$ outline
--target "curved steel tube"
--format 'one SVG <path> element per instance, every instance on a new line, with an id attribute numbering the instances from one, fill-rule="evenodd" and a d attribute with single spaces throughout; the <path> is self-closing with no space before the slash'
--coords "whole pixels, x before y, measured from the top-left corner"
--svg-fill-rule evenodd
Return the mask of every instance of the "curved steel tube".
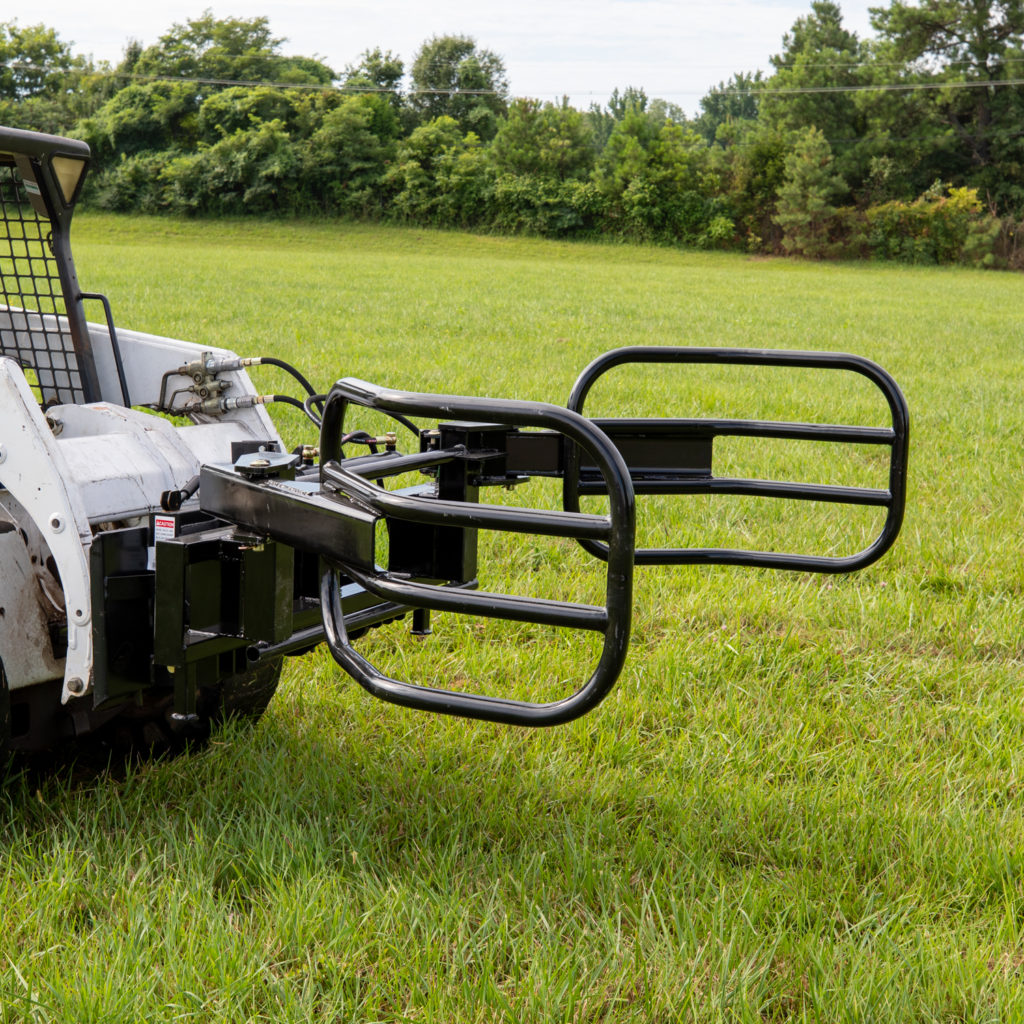
<path id="1" fill-rule="evenodd" d="M 336 662 L 374 696 L 404 706 L 451 715 L 524 726 L 551 726 L 574 719 L 595 707 L 609 692 L 621 671 L 628 648 L 631 618 L 635 502 L 629 472 L 617 449 L 604 433 L 573 411 L 548 404 L 393 391 L 351 378 L 336 382 L 325 402 L 320 442 L 322 483 L 339 488 L 377 512 L 416 521 L 584 538 L 600 537 L 607 553 L 606 604 L 602 607 L 481 592 L 401 579 L 385 572 L 368 573 L 347 565 L 329 567 L 320 580 L 326 642 Z M 577 512 L 518 509 L 412 497 L 384 491 L 339 465 L 346 409 L 352 403 L 387 412 L 558 430 L 586 452 L 600 471 L 609 499 L 609 516 L 585 515 Z M 554 702 L 538 703 L 450 691 L 406 683 L 383 674 L 352 647 L 346 632 L 340 590 L 339 570 L 379 596 L 408 606 L 437 608 L 602 632 L 604 641 L 598 663 L 588 680 L 570 696 Z"/>
<path id="2" fill-rule="evenodd" d="M 890 374 L 869 359 L 844 353 L 719 348 L 638 346 L 619 348 L 601 355 L 583 370 L 572 390 L 567 407 L 582 415 L 584 401 L 598 378 L 614 367 L 631 363 L 658 363 L 780 366 L 844 370 L 864 375 L 882 391 L 890 409 L 892 428 L 825 427 L 811 424 L 790 424 L 749 421 L 706 421 L 707 430 L 714 436 L 802 437 L 847 443 L 886 444 L 891 450 L 888 491 L 859 488 L 830 488 L 773 481 L 699 480 L 678 487 L 675 493 L 730 493 L 883 506 L 887 508 L 886 519 L 875 542 L 853 556 L 817 556 L 717 548 L 652 548 L 635 550 L 635 564 L 727 564 L 833 573 L 857 570 L 873 563 L 892 546 L 901 529 L 905 507 L 909 428 L 909 414 L 903 394 Z M 570 511 L 579 510 L 581 460 L 579 450 L 570 448 L 563 483 L 563 506 Z M 599 541 L 583 539 L 578 542 L 591 553 L 602 559 L 607 558 L 607 546 Z"/>

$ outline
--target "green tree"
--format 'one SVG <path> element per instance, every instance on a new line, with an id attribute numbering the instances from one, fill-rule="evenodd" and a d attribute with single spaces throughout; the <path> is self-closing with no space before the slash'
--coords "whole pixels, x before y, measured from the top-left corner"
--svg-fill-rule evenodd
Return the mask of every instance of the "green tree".
<path id="1" fill-rule="evenodd" d="M 347 66 L 341 76 L 343 87 L 356 91 L 363 89 L 393 93 L 397 92 L 404 74 L 404 65 L 401 59 L 395 56 L 389 51 L 382 51 L 379 47 L 372 50 L 367 49 L 362 53 L 358 64 Z"/>
<path id="2" fill-rule="evenodd" d="M 616 87 L 610 97 L 607 107 L 592 103 L 585 117 L 591 133 L 595 153 L 602 153 L 618 123 L 623 120 L 627 111 L 632 110 L 647 111 L 648 99 L 643 89 L 629 86 L 621 94 Z"/>
<path id="3" fill-rule="evenodd" d="M 281 121 L 270 121 L 227 136 L 214 145 L 173 159 L 161 172 L 167 204 L 178 211 L 218 215 L 222 214 L 271 213 L 294 209 L 294 190 L 299 178 L 300 158 Z"/>
<path id="4" fill-rule="evenodd" d="M 606 108 L 592 103 L 584 117 L 590 132 L 593 148 L 598 155 L 604 150 L 616 126 L 622 122 L 629 113 L 639 113 L 645 115 L 656 131 L 666 121 L 686 127 L 689 122 L 682 107 L 659 98 L 650 99 L 642 88 L 630 86 L 620 92 L 617 88 L 613 90 Z"/>
<path id="5" fill-rule="evenodd" d="M 782 245 L 788 253 L 815 258 L 835 256 L 836 247 L 830 237 L 836 212 L 832 199 L 847 189 L 846 183 L 835 171 L 835 164 L 830 146 L 820 129 L 811 126 L 799 132 L 792 150 L 785 159 L 785 179 L 779 190 L 775 221 L 783 230 Z"/>
<path id="6" fill-rule="evenodd" d="M 699 102 L 702 112 L 693 125 L 709 144 L 716 142 L 719 126 L 742 122 L 752 122 L 757 119 L 759 111 L 759 94 L 764 82 L 762 72 L 758 71 L 752 74 L 740 72 L 710 90 Z"/>
<path id="7" fill-rule="evenodd" d="M 158 44 L 143 49 L 134 62 L 133 70 L 136 75 L 189 79 L 204 79 L 214 83 L 255 82 L 284 82 L 298 84 L 329 84 L 335 77 L 334 72 L 320 61 L 306 57 L 285 57 L 278 51 L 285 39 L 272 37 L 267 17 L 217 19 L 208 8 L 200 17 L 175 25 L 160 38 Z"/>
<path id="8" fill-rule="evenodd" d="M 339 212 L 352 216 L 379 216 L 382 211 L 385 172 L 394 158 L 399 125 L 397 116 L 386 98 L 378 94 L 357 94 L 344 97 L 339 105 L 325 115 L 321 125 L 308 141 L 303 158 L 302 191 L 308 202 L 321 212 Z"/>
<path id="9" fill-rule="evenodd" d="M 638 238 L 705 244 L 710 223 L 716 216 L 727 219 L 722 205 L 713 199 L 715 183 L 707 176 L 710 169 L 707 144 L 694 130 L 666 121 L 658 125 L 637 106 L 631 106 L 615 127 L 598 161 L 594 177 L 623 233 Z"/>
<path id="10" fill-rule="evenodd" d="M 630 182 L 645 172 L 650 160 L 650 150 L 658 134 L 658 127 L 645 117 L 641 107 L 636 106 L 629 109 L 615 125 L 599 158 L 595 172 L 595 179 L 606 194 L 621 194 Z"/>
<path id="11" fill-rule="evenodd" d="M 264 86 L 254 88 L 238 86 L 217 92 L 203 100 L 199 108 L 196 123 L 198 140 L 212 145 L 224 137 L 249 128 L 258 123 L 279 120 L 288 127 L 289 132 L 294 132 L 298 121 L 300 106 L 298 93 Z"/>
<path id="12" fill-rule="evenodd" d="M 785 161 L 792 145 L 789 135 L 764 123 L 742 120 L 720 124 L 717 134 L 720 144 L 710 150 L 710 159 L 720 182 L 720 190 L 735 220 L 736 233 L 750 251 L 774 250 L 782 237 L 774 220 L 777 197 L 785 177 Z"/>
<path id="13" fill-rule="evenodd" d="M 342 87 L 346 92 L 362 93 L 366 92 L 378 94 L 385 97 L 396 114 L 401 116 L 404 108 L 404 99 L 399 90 L 405 72 L 402 60 L 388 51 L 382 51 L 379 47 L 372 50 L 367 49 L 361 55 L 358 64 L 347 66 L 341 75 Z"/>
<path id="14" fill-rule="evenodd" d="M 411 70 L 412 89 L 408 98 L 410 109 L 422 124 L 443 116 L 452 117 L 465 132 L 473 131 L 482 140 L 489 141 L 497 132 L 499 120 L 507 111 L 508 85 L 504 63 L 498 55 L 489 50 L 477 48 L 475 40 L 467 36 L 437 36 L 425 42 L 415 56 Z"/>
<path id="15" fill-rule="evenodd" d="M 468 133 L 459 145 L 448 148 L 441 155 L 437 163 L 436 186 L 438 201 L 436 209 L 439 222 L 452 227 L 472 228 L 489 222 L 496 177 L 494 169 L 482 143 L 473 133 Z"/>
<path id="16" fill-rule="evenodd" d="M 117 92 L 92 116 L 82 120 L 77 127 L 77 132 L 92 148 L 94 156 L 101 164 L 146 151 L 171 150 L 186 151 L 194 147 L 197 140 L 197 118 L 199 106 L 199 95 L 195 84 L 169 81 L 155 81 L 142 84 L 132 83 Z"/>
<path id="17" fill-rule="evenodd" d="M 629 86 L 620 93 L 618 89 L 614 89 L 609 99 L 608 108 L 615 122 L 620 122 L 632 111 L 643 113 L 647 110 L 649 101 L 645 91 L 641 88 Z"/>
<path id="18" fill-rule="evenodd" d="M 464 152 L 479 145 L 479 139 L 472 133 L 464 134 L 454 118 L 444 115 L 416 128 L 399 146 L 395 162 L 386 175 L 386 182 L 393 195 L 392 209 L 397 218 L 426 223 L 440 223 L 443 219 L 439 213 L 442 203 L 439 182 L 448 172 L 452 159 Z"/>
<path id="19" fill-rule="evenodd" d="M 82 101 L 88 99 L 79 87 L 92 68 L 83 58 L 74 56 L 69 45 L 61 40 L 55 30 L 42 24 L 19 26 L 16 21 L 0 22 L 0 122 L 8 126 L 57 133 L 67 130 L 84 110 Z"/>
<path id="20" fill-rule="evenodd" d="M 765 83 L 760 116 L 774 128 L 784 131 L 800 130 L 812 126 L 819 128 L 830 143 L 842 174 L 856 184 L 866 175 L 868 158 L 861 146 L 867 132 L 867 120 L 857 103 L 856 90 L 867 82 L 866 64 L 869 53 L 856 34 L 843 28 L 840 6 L 832 0 L 813 0 L 810 14 L 797 19 L 790 32 L 784 35 L 782 52 L 771 57 L 775 72 Z"/>
<path id="21" fill-rule="evenodd" d="M 949 179 L 978 186 L 992 198 L 1024 209 L 1024 190 L 1019 183 L 1024 165 L 1024 151 L 1019 128 L 1024 105 L 1018 89 L 1006 83 L 1018 76 L 1024 43 L 1024 0 L 922 0 L 913 6 L 900 0 L 893 0 L 888 7 L 871 8 L 872 24 L 894 57 L 907 63 L 911 80 L 931 85 L 948 82 L 948 88 L 930 91 L 930 117 L 922 123 L 919 135 L 926 131 L 940 153 L 951 159 L 941 169 Z"/>
<path id="22" fill-rule="evenodd" d="M 944 66 L 963 68 L 978 79 L 997 82 L 1005 69 L 1007 51 L 1012 47 L 1019 47 L 1024 27 L 1024 4 L 1019 0 L 919 0 L 914 6 L 901 0 L 893 0 L 888 7 L 870 8 L 872 25 L 882 36 L 895 42 L 897 54 L 909 62 L 928 57 L 937 58 Z"/>
<path id="23" fill-rule="evenodd" d="M 921 193 L 937 179 L 962 178 L 965 165 L 961 148 L 938 112 L 934 90 L 916 88 L 930 73 L 922 75 L 922 69 L 901 60 L 889 42 L 876 40 L 871 43 L 871 60 L 864 70 L 865 84 L 876 87 L 856 94 L 856 102 L 865 119 L 866 138 L 860 146 L 861 172 L 855 182 L 855 193 L 861 206 L 896 199 L 908 199 Z"/>
<path id="24" fill-rule="evenodd" d="M 681 107 L 663 99 L 656 97 L 648 103 L 647 115 L 658 123 L 668 122 L 685 127 L 691 126 L 690 121 Z"/>
<path id="25" fill-rule="evenodd" d="M 60 40 L 56 31 L 41 24 L 22 27 L 15 21 L 0 23 L 0 94 L 4 99 L 17 100 L 55 94 L 63 88 L 70 73 L 81 68 L 82 62 L 73 58 L 69 45 Z"/>
<path id="26" fill-rule="evenodd" d="M 584 177 L 592 169 L 594 158 L 590 130 L 583 114 L 571 107 L 565 98 L 561 104 L 542 103 L 532 99 L 517 99 L 510 105 L 507 118 L 503 121 L 489 148 L 490 157 L 499 173 L 542 176 L 560 180 Z"/>

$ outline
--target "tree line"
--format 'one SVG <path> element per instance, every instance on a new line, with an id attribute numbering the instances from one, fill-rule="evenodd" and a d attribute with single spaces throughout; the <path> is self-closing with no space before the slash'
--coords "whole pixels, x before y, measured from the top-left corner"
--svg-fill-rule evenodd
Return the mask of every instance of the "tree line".
<path id="1" fill-rule="evenodd" d="M 0 23 L 0 123 L 82 138 L 93 148 L 94 166 L 84 203 L 103 210 L 200 215 L 285 214 L 339 217 L 563 237 L 602 237 L 823 258 L 855 257 L 1019 267 L 1018 224 L 1024 213 L 1024 0 L 895 0 L 870 12 L 874 36 L 863 40 L 843 26 L 841 8 L 832 0 L 815 0 L 784 36 L 769 73 L 738 72 L 708 92 L 694 116 L 631 85 L 587 109 L 510 95 L 504 60 L 466 36 L 439 36 L 424 42 L 409 66 L 389 51 L 367 49 L 356 64 L 337 71 L 316 58 L 286 55 L 264 17 L 217 19 L 211 13 L 173 26 L 154 45 L 129 44 L 117 66 L 95 63 L 73 52 L 52 27 Z"/>

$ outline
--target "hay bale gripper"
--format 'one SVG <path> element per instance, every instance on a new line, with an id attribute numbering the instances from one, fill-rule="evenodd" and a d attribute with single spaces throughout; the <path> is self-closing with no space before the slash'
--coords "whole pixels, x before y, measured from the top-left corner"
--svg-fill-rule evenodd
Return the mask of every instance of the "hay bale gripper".
<path id="1" fill-rule="evenodd" d="M 909 419 L 901 392 L 886 372 L 868 360 L 845 354 L 725 348 L 638 347 L 610 350 L 581 372 L 566 405 L 401 391 L 346 377 L 318 394 L 300 371 L 283 362 L 115 327 L 108 300 L 80 289 L 71 253 L 68 231 L 91 157 L 80 141 L 0 128 L 0 753 L 53 749 L 76 736 L 109 730 L 151 747 L 199 735 L 225 715 L 259 716 L 276 688 L 283 658 L 325 643 L 341 668 L 373 695 L 411 708 L 525 726 L 560 724 L 595 708 L 617 681 L 629 647 L 634 567 L 715 563 L 830 573 L 859 570 L 884 554 L 900 531 L 904 504 Z M 583 410 L 590 388 L 608 371 L 644 363 L 798 367 L 868 378 L 883 393 L 892 420 L 879 427 L 749 420 L 588 418 Z M 538 703 L 425 686 L 389 677 L 355 649 L 366 630 L 404 617 L 418 635 L 429 633 L 431 610 L 536 623 L 597 634 L 595 664 L 580 667 L 577 689 L 559 700 Z M 878 507 L 881 526 L 875 540 L 855 555 L 837 556 L 716 548 L 636 548 L 634 518 L 638 496 L 731 494 Z M 716 438 L 728 436 L 879 446 L 888 451 L 888 487 L 870 488 L 714 476 L 711 457 Z M 490 591 L 477 542 L 481 530 L 571 539 L 603 568 L 602 602 L 586 604 Z M 561 480 L 560 508 L 524 508 L 481 501 L 488 488 L 527 486 L 534 477 Z M 313 432 L 307 444 L 288 452 L 265 408 L 276 399 L 303 406 Z M 293 376 L 302 397 L 261 395 L 248 371 L 271 362 Z M 395 429 L 372 435 L 348 423 L 366 408 L 389 418 Z M 600 514 L 580 510 L 588 496 L 600 496 Z"/>

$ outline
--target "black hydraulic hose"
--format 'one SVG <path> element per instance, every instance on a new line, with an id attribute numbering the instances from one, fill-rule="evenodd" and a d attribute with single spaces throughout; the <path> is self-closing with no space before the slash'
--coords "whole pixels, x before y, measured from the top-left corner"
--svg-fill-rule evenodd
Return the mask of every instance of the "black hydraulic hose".
<path id="1" fill-rule="evenodd" d="M 326 393 L 316 392 L 306 378 L 298 371 L 282 360 L 271 357 L 259 357 L 259 363 L 277 366 L 292 374 L 307 391 L 307 395 L 302 404 L 303 410 L 312 423 L 319 429 L 322 425 L 323 404 L 327 397 Z M 419 428 L 409 419 L 398 413 L 389 412 L 385 414 L 408 429 L 418 439 L 420 432 Z M 314 410 L 314 405 L 319 411 L 319 416 Z"/>
<path id="2" fill-rule="evenodd" d="M 323 410 L 323 399 L 319 397 L 317 391 L 305 376 L 296 368 L 287 362 L 275 357 L 261 356 L 258 361 L 262 365 L 271 365 L 279 367 L 292 376 L 306 391 L 314 403 L 318 405 L 321 415 Z"/>
<path id="3" fill-rule="evenodd" d="M 319 428 L 322 426 L 322 418 L 313 411 L 312 406 L 314 403 L 319 404 L 322 410 L 322 403 L 327 398 L 326 394 L 309 394 L 303 402 L 303 408 L 308 418 Z"/>
<path id="4" fill-rule="evenodd" d="M 339 443 L 342 446 L 348 443 L 371 444 L 374 440 L 372 436 L 363 430 L 356 430 L 345 434 L 340 438 Z"/>
<path id="5" fill-rule="evenodd" d="M 295 407 L 305 412 L 307 411 L 303 402 L 291 396 L 275 394 L 267 396 L 267 400 L 273 402 L 287 404 Z"/>
<path id="6" fill-rule="evenodd" d="M 418 437 L 420 432 L 418 428 L 409 420 L 407 418 L 396 412 L 388 411 L 386 414 L 391 418 L 395 420 L 405 427 Z"/>

